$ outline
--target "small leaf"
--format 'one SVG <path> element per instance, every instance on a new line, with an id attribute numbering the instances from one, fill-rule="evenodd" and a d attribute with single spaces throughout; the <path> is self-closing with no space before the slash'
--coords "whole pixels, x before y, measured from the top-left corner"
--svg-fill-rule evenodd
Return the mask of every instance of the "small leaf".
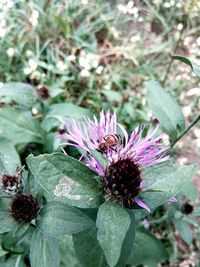
<path id="1" fill-rule="evenodd" d="M 134 245 L 132 249 L 132 252 L 127 262 L 131 265 L 138 265 L 157 266 L 158 263 L 162 262 L 168 258 L 168 255 L 166 250 L 162 242 L 154 237 L 150 232 L 143 230 L 137 230 L 136 232 L 135 241 Z"/>
<path id="2" fill-rule="evenodd" d="M 79 107 L 71 103 L 57 103 L 59 104 L 54 104 L 49 106 L 49 109 L 42 123 L 43 128 L 47 131 L 49 131 L 53 128 L 55 127 L 59 127 L 63 122 L 63 125 L 66 119 L 67 118 L 72 118 L 76 120 L 79 120 L 84 118 L 84 116 L 88 116 L 91 115 L 89 111 L 90 110 L 84 109 L 86 108 Z"/>
<path id="3" fill-rule="evenodd" d="M 190 60 L 187 58 L 183 56 L 179 55 L 175 55 L 171 57 L 175 60 L 178 60 L 190 66 L 190 67 L 193 72 L 193 66 Z"/>
<path id="4" fill-rule="evenodd" d="M 24 224 L 18 224 L 18 226 L 14 229 L 13 233 L 13 237 L 20 236 L 22 236 L 28 229 L 30 224 L 28 223 Z"/>
<path id="5" fill-rule="evenodd" d="M 173 59 L 178 60 L 190 66 L 191 70 L 199 77 L 200 77 L 200 66 L 197 65 L 192 63 L 189 59 L 183 56 L 179 55 L 176 55 L 172 56 Z"/>
<path id="6" fill-rule="evenodd" d="M 180 167 L 178 167 L 169 162 L 159 164 L 155 166 L 147 168 L 143 173 L 145 183 L 150 185 L 150 191 L 147 190 L 141 193 L 141 197 L 144 202 L 148 205 L 150 209 L 154 209 L 154 208 L 167 202 L 170 198 L 175 196 L 180 193 L 186 184 L 190 181 L 196 170 L 196 169 L 193 165 L 189 165 Z M 158 192 L 151 192 L 152 189 Z"/>
<path id="7" fill-rule="evenodd" d="M 95 179 L 95 174 L 89 168 L 79 161 L 72 158 L 59 153 L 55 153 L 48 155 L 41 155 L 37 157 L 29 156 L 27 160 L 28 166 L 35 178 L 44 190 L 46 197 L 50 200 L 58 200 L 62 201 L 67 204 L 78 207 L 83 208 L 94 208 L 99 206 L 103 202 L 102 195 L 103 193 L 100 188 L 99 188 Z"/>
<path id="8" fill-rule="evenodd" d="M 97 217 L 97 222 L 96 222 L 98 229 L 97 238 L 104 252 L 107 261 L 110 267 L 112 267 L 116 265 L 120 257 L 122 246 L 131 222 L 129 214 L 119 205 L 111 202 L 106 202 L 100 206 Z"/>
<path id="9" fill-rule="evenodd" d="M 10 175 L 15 174 L 17 166 L 21 166 L 21 165 L 19 156 L 13 144 L 8 140 L 0 137 L 0 172 L 1 174 L 5 173 L 10 174 Z"/>
<path id="10" fill-rule="evenodd" d="M 108 101 L 113 102 L 122 102 L 123 99 L 122 94 L 119 93 L 119 92 L 112 90 L 103 90 L 102 92 L 106 97 L 108 100 Z"/>
<path id="11" fill-rule="evenodd" d="M 77 209 L 58 202 L 51 202 L 45 206 L 39 213 L 36 223 L 38 228 L 45 234 L 50 236 L 69 235 L 76 233 L 95 226 L 94 222 L 88 217 L 83 213 Z"/>
<path id="12" fill-rule="evenodd" d="M 58 243 L 53 239 L 49 237 L 45 237 L 40 231 L 36 230 L 33 235 L 31 240 L 30 247 L 30 257 L 31 267 L 59 267 L 60 265 L 60 257 Z"/>
<path id="13" fill-rule="evenodd" d="M 11 216 L 11 215 L 8 210 L 0 209 L 0 234 L 8 232 L 14 229 L 19 226 L 18 225 L 17 223 Z"/>
<path id="14" fill-rule="evenodd" d="M 178 104 L 172 96 L 165 92 L 158 82 L 154 81 L 147 81 L 146 84 L 148 90 L 147 95 L 147 100 L 150 107 L 154 115 L 159 121 L 161 125 L 169 134 L 172 141 L 175 141 L 179 134 L 179 133 L 183 131 L 185 127 L 185 123 L 183 114 Z"/>
<path id="15" fill-rule="evenodd" d="M 190 181 L 184 185 L 182 191 L 181 190 L 180 195 L 184 195 L 189 199 L 192 201 L 195 201 L 196 200 L 198 196 L 198 192 L 196 186 L 192 183 L 194 182 Z"/>
<path id="16" fill-rule="evenodd" d="M 92 267 L 96 266 L 100 267 L 104 267 L 108 266 L 105 259 L 102 249 L 97 240 L 97 230 L 98 229 L 94 228 L 92 229 L 86 230 L 79 233 L 73 235 L 73 239 L 75 251 L 78 258 L 80 262 L 80 266 L 83 267 Z"/>
<path id="17" fill-rule="evenodd" d="M 37 97 L 35 89 L 29 84 L 22 83 L 18 82 L 11 82 L 4 84 L 0 89 L 0 96 L 8 97 L 14 102 L 23 105 L 27 107 L 32 107 L 37 101 Z"/>
<path id="18" fill-rule="evenodd" d="M 182 219 L 181 220 L 179 219 L 174 219 L 172 220 L 175 227 L 184 241 L 189 245 L 193 244 L 192 243 L 192 236 L 193 234 L 190 224 Z"/>
<path id="19" fill-rule="evenodd" d="M 3 108 L 0 112 L 0 136 L 5 137 L 13 142 L 13 144 L 19 144 L 33 142 L 39 143 L 43 143 L 44 133 L 40 126 L 38 121 L 35 120 L 32 116 L 30 112 L 22 112 L 16 109 L 10 108 Z"/>

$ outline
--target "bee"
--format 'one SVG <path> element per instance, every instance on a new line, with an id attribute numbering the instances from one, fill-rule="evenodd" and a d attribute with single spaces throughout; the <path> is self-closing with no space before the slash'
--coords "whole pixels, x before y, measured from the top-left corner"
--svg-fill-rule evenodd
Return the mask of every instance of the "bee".
<path id="1" fill-rule="evenodd" d="M 108 134 L 103 137 L 103 141 L 99 144 L 99 151 L 101 152 L 105 152 L 108 148 L 112 148 L 118 144 L 122 139 L 121 135 L 117 134 Z"/>

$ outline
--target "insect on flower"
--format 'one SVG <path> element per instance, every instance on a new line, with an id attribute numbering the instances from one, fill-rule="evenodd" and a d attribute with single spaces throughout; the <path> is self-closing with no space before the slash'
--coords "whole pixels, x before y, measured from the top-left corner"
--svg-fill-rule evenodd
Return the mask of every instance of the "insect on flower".
<path id="1" fill-rule="evenodd" d="M 99 150 L 100 152 L 104 152 L 108 150 L 110 148 L 112 148 L 116 146 L 120 142 L 122 138 L 121 135 L 117 134 L 109 134 L 103 137 L 103 143 L 102 141 L 99 145 Z"/>
<path id="2" fill-rule="evenodd" d="M 162 139 L 165 134 L 164 133 L 157 135 L 159 125 L 148 133 L 144 138 L 142 138 L 144 127 L 140 126 L 135 128 L 129 138 L 127 132 L 121 125 L 116 122 L 116 115 L 109 112 L 101 112 L 99 122 L 94 116 L 93 120 L 85 117 L 84 123 L 80 123 L 73 120 L 66 122 L 66 133 L 61 137 L 68 140 L 65 144 L 74 146 L 82 150 L 86 161 L 87 165 L 100 176 L 102 183 L 102 187 L 108 198 L 115 199 L 118 203 L 127 208 L 133 208 L 136 204 L 150 212 L 150 210 L 146 203 L 143 202 L 140 197 L 143 191 L 151 186 L 143 183 L 143 171 L 148 167 L 169 160 L 168 150 L 170 149 L 162 144 Z M 106 166 L 92 155 L 91 150 L 97 150 L 103 153 L 107 160 L 107 166 Z M 117 134 L 117 128 L 121 129 L 124 136 L 124 142 L 119 142 L 122 140 L 122 136 Z"/>

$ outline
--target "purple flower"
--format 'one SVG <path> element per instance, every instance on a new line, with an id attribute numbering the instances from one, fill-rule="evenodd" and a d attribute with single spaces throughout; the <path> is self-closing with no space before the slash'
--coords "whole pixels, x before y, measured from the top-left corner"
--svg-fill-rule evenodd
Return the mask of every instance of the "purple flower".
<path id="1" fill-rule="evenodd" d="M 65 125 L 66 131 L 66 133 L 60 136 L 61 138 L 66 139 L 69 141 L 67 143 L 63 143 L 63 145 L 71 145 L 79 148 L 86 152 L 90 153 L 90 150 L 98 150 L 100 144 L 105 140 L 103 140 L 105 136 L 109 134 L 109 135 L 116 134 L 117 129 L 117 125 L 126 135 L 126 132 L 123 127 L 116 122 L 116 115 L 115 113 L 111 114 L 108 110 L 106 113 L 103 110 L 100 114 L 100 118 L 98 122 L 97 118 L 94 115 L 92 119 L 85 117 L 83 123 L 79 122 L 77 122 L 73 119 L 67 120 Z"/>
<path id="2" fill-rule="evenodd" d="M 159 126 L 149 132 L 146 137 L 142 138 L 143 131 L 143 127 L 139 126 L 134 129 L 129 138 L 127 132 L 121 125 L 116 123 L 116 117 L 115 112 L 112 116 L 109 111 L 104 114 L 103 110 L 100 114 L 100 120 L 98 121 L 95 116 L 92 120 L 86 117 L 84 123 L 79 123 L 72 120 L 66 122 L 66 133 L 62 137 L 68 139 L 67 145 L 72 145 L 83 150 L 83 155 L 87 161 L 87 165 L 101 177 L 102 182 L 102 186 L 108 197 L 114 199 L 122 205 L 128 208 L 134 208 L 135 203 L 146 210 L 150 211 L 149 207 L 138 197 L 140 192 L 151 186 L 144 186 L 142 182 L 143 178 L 142 173 L 145 168 L 165 161 L 169 159 L 168 151 L 169 147 L 163 147 L 161 141 L 164 133 L 154 138 Z M 92 155 L 91 150 L 96 150 L 102 153 L 107 160 L 106 166 L 99 160 Z M 121 129 L 124 138 L 120 138 L 116 131 Z M 102 143 L 106 149 L 101 150 Z"/>

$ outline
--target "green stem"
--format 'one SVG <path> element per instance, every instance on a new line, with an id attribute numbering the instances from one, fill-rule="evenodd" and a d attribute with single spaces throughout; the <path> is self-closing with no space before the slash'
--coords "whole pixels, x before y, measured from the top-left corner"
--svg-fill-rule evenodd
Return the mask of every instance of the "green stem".
<path id="1" fill-rule="evenodd" d="M 177 41 L 174 49 L 173 54 L 176 54 L 177 48 L 178 50 L 179 45 L 182 40 L 182 37 L 187 24 L 187 18 L 186 16 L 184 23 L 183 22 L 183 27 L 180 33 L 179 39 Z M 168 77 L 169 73 L 170 72 L 173 61 L 173 60 L 172 56 L 171 59 L 169 63 L 168 67 L 166 71 L 166 73 L 163 80 L 162 84 L 163 88 L 165 84 Z"/>
<path id="2" fill-rule="evenodd" d="M 176 140 L 172 143 L 171 147 L 172 147 L 186 134 L 192 127 L 198 123 L 199 120 L 200 122 L 200 115 L 198 116 L 197 117 L 188 127 Z"/>
<path id="3" fill-rule="evenodd" d="M 161 218 L 153 220 L 150 220 L 149 223 L 151 225 L 155 224 L 159 224 L 167 220 L 168 220 L 169 217 L 167 212 L 166 214 L 161 217 Z"/>

